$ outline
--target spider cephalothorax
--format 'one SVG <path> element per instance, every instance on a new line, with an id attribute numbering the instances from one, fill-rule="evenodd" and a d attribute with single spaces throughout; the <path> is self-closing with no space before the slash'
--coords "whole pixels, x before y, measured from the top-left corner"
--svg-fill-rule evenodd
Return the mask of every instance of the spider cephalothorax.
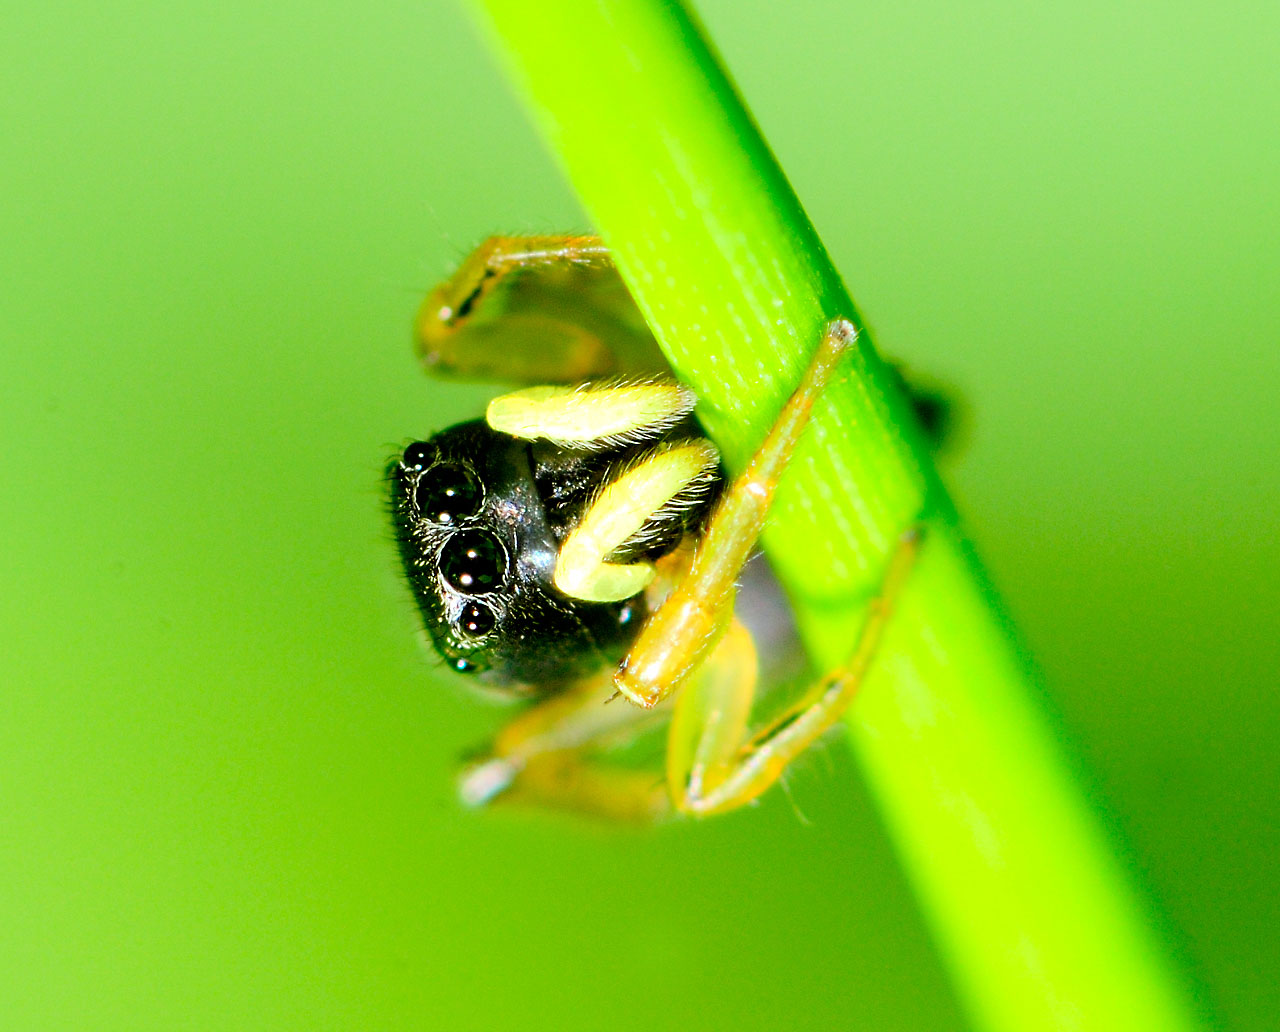
<path id="1" fill-rule="evenodd" d="M 576 447 L 518 438 L 478 420 L 457 425 L 425 441 L 411 443 L 390 467 L 391 509 L 405 567 L 426 628 L 439 652 L 459 671 L 480 673 L 489 683 L 509 686 L 528 693 L 547 694 L 622 658 L 648 612 L 644 590 L 618 599 L 585 599 L 567 593 L 555 584 L 561 546 L 599 501 L 606 488 L 647 461 L 697 439 L 696 424 L 686 419 L 652 434 L 637 432 L 624 441 L 586 442 Z M 644 521 L 643 526 L 603 558 L 618 565 L 657 560 L 671 552 L 707 516 L 722 479 L 716 469 L 684 485 Z M 597 390 L 617 391 L 618 385 L 600 385 Z"/>

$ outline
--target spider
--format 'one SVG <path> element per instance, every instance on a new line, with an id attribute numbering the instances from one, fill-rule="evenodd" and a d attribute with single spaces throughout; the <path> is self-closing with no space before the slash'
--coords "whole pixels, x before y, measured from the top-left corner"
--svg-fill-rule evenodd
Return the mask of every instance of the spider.
<path id="1" fill-rule="evenodd" d="M 389 465 L 390 507 L 405 571 L 432 644 L 452 667 L 506 694 L 531 702 L 459 776 L 460 797 L 469 806 L 514 799 L 620 818 L 655 818 L 671 812 L 700 817 L 735 809 L 755 799 L 844 713 L 858 690 L 919 547 L 921 532 L 911 527 L 898 539 L 846 662 L 817 681 L 782 716 L 752 730 L 758 664 L 754 640 L 734 613 L 736 585 L 766 518 L 776 485 L 819 397 L 858 335 L 853 323 L 836 317 L 827 325 L 806 372 L 744 472 L 731 482 L 694 416 L 695 394 L 666 372 L 651 335 L 599 239 L 591 236 L 491 237 L 427 297 L 418 319 L 418 342 L 425 363 L 433 372 L 534 384 L 493 399 L 484 416 L 408 445 Z M 607 762 L 606 750 L 656 719 L 669 717 L 664 776 Z"/>

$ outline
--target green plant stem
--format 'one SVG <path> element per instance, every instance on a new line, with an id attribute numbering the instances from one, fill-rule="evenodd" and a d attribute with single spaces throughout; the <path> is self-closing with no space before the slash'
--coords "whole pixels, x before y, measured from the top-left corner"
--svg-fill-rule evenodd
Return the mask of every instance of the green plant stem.
<path id="1" fill-rule="evenodd" d="M 925 546 L 850 722 L 852 741 L 963 1001 L 978 1028 L 1024 1032 L 1057 1028 L 1181 1030 L 1199 1026 L 1162 946 L 1036 702 L 1037 689 L 971 556 L 897 386 L 865 336 L 847 377 L 828 392 L 780 491 L 764 544 L 796 607 L 806 643 L 819 664 L 842 662 L 894 540 L 917 520 L 927 526 Z M 700 393 L 699 414 L 731 466 L 740 468 L 778 410 L 830 317 L 859 317 L 812 226 L 695 22 L 678 3 L 659 0 L 474 0 L 485 20 L 676 371 Z M 832 63 L 833 82 L 847 79 L 847 66 Z"/>

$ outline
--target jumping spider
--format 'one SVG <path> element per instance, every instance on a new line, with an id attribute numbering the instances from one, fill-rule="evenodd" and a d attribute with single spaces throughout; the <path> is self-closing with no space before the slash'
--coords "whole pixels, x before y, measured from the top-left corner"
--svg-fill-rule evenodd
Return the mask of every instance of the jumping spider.
<path id="1" fill-rule="evenodd" d="M 662 371 L 653 340 L 597 237 L 490 238 L 428 297 L 417 328 L 424 359 L 434 371 L 536 384 L 492 400 L 485 416 L 408 445 L 389 467 L 391 506 L 405 569 L 433 645 L 453 667 L 532 702 L 461 775 L 460 794 L 470 804 L 517 798 L 616 816 L 653 817 L 671 809 L 697 817 L 730 810 L 755 799 L 778 779 L 784 768 L 841 717 L 857 691 L 920 544 L 916 528 L 901 535 L 847 662 L 823 677 L 780 717 L 753 732 L 749 724 L 758 675 L 754 639 L 734 615 L 735 584 L 762 528 L 778 481 L 817 399 L 858 337 L 852 322 L 831 320 L 801 381 L 744 473 L 731 482 L 694 416 L 694 393 Z M 603 762 L 600 748 L 635 730 L 658 705 L 671 699 L 665 778 Z"/>

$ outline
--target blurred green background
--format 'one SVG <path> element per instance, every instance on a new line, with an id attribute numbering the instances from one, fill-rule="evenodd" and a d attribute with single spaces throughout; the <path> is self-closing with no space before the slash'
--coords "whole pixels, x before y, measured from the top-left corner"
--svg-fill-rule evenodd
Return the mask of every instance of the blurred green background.
<path id="1" fill-rule="evenodd" d="M 0 341 L 0 491 L 0 1024 L 7 1029 L 963 1028 L 962 1018 L 843 743 L 832 743 L 753 812 L 639 834 L 528 814 L 460 812 L 451 795 L 454 760 L 506 717 L 437 671 L 419 645 L 382 512 L 380 468 L 398 443 L 478 412 L 484 389 L 432 384 L 417 372 L 406 338 L 419 295 L 486 233 L 583 228 L 583 217 L 466 18 L 451 1 L 416 4 L 33 4 L 9 12 L 0 46 Z M 1047 692 L 1137 875 L 1168 915 L 1169 940 L 1229 1028 L 1271 1029 L 1280 1010 L 1280 698 L 1280 475 L 1280 14 L 1274 4 L 1088 4 L 1032 11 L 1014 3 L 872 5 L 701 0 L 700 12 L 885 348 L 962 398 L 966 425 L 949 476 L 988 565 L 1046 676 Z"/>

